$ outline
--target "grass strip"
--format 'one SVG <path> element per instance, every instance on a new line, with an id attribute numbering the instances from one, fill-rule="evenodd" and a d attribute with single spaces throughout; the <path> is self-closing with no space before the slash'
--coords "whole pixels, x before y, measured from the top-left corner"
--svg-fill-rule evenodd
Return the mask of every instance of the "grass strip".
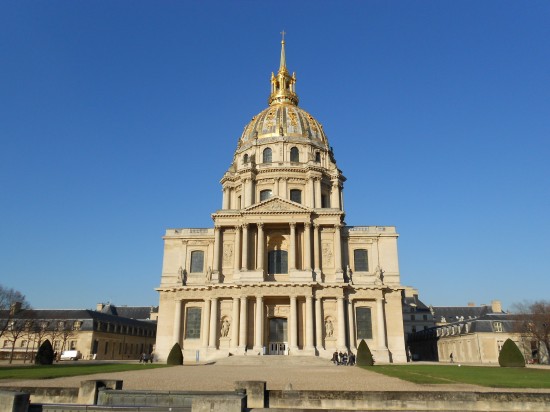
<path id="1" fill-rule="evenodd" d="M 412 365 L 379 365 L 371 367 L 365 367 L 367 370 L 419 384 L 468 384 L 499 388 L 550 388 L 550 370 L 545 369 L 523 368 L 507 368 L 495 367 L 444 365 Z"/>
<path id="2" fill-rule="evenodd" d="M 49 379 L 63 377 L 68 377 L 101 373 L 107 373 L 153 369 L 167 367 L 165 364 L 122 364 L 110 363 L 108 364 L 71 364 L 65 365 L 61 364 L 47 365 L 36 365 L 9 367 L 0 367 L 0 380 L 5 379 Z"/>

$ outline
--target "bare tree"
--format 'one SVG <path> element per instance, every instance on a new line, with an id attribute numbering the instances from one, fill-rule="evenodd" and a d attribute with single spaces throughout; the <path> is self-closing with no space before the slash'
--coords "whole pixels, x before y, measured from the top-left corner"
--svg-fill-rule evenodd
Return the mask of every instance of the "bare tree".
<path id="1" fill-rule="evenodd" d="M 11 317 L 11 319 L 5 332 L 6 337 L 11 341 L 11 350 L 10 354 L 9 363 L 11 364 L 13 360 L 17 343 L 22 337 L 27 336 L 32 325 L 33 311 L 31 310 L 21 310 L 15 311 L 15 309 Z"/>
<path id="2" fill-rule="evenodd" d="M 0 338 L 7 331 L 16 313 L 22 310 L 30 309 L 30 306 L 25 297 L 22 293 L 16 290 L 0 285 Z"/>
<path id="3" fill-rule="evenodd" d="M 517 304 L 514 307 L 516 313 L 515 318 L 517 320 L 516 325 L 517 331 L 525 337 L 545 346 L 547 356 L 550 355 L 550 302 L 541 300 L 536 302 Z"/>

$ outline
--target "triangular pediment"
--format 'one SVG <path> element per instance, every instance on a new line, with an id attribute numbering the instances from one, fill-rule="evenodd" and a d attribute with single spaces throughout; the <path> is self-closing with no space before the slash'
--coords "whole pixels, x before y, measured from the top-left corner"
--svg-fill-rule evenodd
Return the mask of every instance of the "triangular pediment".
<path id="1" fill-rule="evenodd" d="M 312 210 L 300 204 L 284 199 L 277 197 L 273 197 L 269 199 L 254 205 L 250 206 L 243 211 L 245 213 L 310 213 Z"/>

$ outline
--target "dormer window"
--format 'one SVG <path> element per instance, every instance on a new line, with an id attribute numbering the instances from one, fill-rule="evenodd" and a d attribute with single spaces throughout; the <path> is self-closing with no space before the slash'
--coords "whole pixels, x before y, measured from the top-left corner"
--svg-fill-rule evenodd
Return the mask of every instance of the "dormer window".
<path id="1" fill-rule="evenodd" d="M 243 157 L 243 164 L 248 164 L 249 160 L 249 158 L 248 154 L 245 154 Z"/>
<path id="2" fill-rule="evenodd" d="M 321 161 L 321 156 L 319 151 L 316 151 L 315 154 L 315 162 L 320 163 Z"/>

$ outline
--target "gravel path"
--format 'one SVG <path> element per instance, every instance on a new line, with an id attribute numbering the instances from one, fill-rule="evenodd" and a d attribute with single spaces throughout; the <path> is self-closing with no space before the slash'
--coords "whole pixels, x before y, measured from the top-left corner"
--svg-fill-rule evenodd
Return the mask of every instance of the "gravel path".
<path id="1" fill-rule="evenodd" d="M 550 392 L 546 389 L 497 389 L 463 384 L 441 385 L 419 385 L 383 375 L 356 367 L 336 366 L 325 360 L 316 359 L 305 362 L 279 362 L 262 358 L 252 362 L 243 362 L 238 359 L 231 359 L 208 365 L 188 365 L 138 371 L 121 372 L 42 380 L 0 380 L 0 386 L 77 387 L 82 380 L 105 379 L 122 379 L 124 389 L 145 390 L 178 390 L 185 391 L 234 390 L 234 382 L 242 380 L 262 380 L 267 382 L 267 389 L 276 390 L 286 389 L 290 383 L 295 390 L 364 391 L 468 391 L 491 392 L 511 391 L 518 392 Z"/>

